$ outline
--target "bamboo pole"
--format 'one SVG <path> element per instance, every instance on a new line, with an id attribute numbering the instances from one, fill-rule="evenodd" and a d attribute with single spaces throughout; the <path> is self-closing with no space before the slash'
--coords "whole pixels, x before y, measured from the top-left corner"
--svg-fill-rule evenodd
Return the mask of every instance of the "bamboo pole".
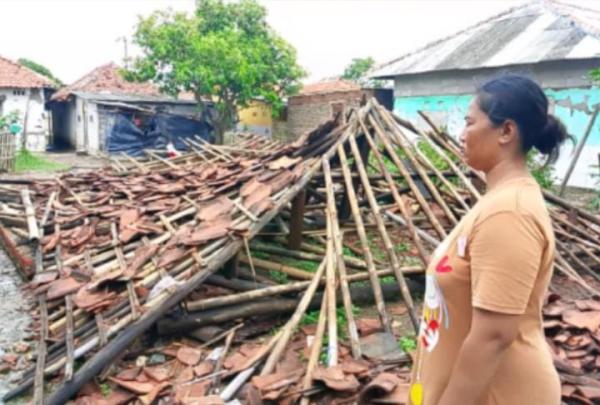
<path id="1" fill-rule="evenodd" d="M 454 173 L 460 178 L 467 189 L 476 201 L 480 199 L 481 195 L 466 176 L 463 172 L 453 160 L 448 155 L 448 153 L 444 152 L 432 138 L 429 134 L 423 131 L 418 131 L 418 135 L 420 135 L 428 144 L 449 166 Z M 454 156 L 462 160 L 459 154 Z"/>
<path id="2" fill-rule="evenodd" d="M 335 255 L 333 243 L 332 226 L 332 215 L 330 211 L 326 209 L 327 225 L 327 251 L 325 260 L 326 262 L 326 284 L 327 310 L 328 349 L 327 363 L 329 367 L 337 365 L 338 361 L 338 351 L 337 340 L 338 336 L 337 327 L 337 309 L 336 290 Z M 323 164 L 328 163 L 324 159 Z"/>
<path id="3" fill-rule="evenodd" d="M 370 116 L 369 119 L 370 123 L 375 130 L 376 138 L 384 147 L 388 155 L 400 172 L 405 178 L 411 190 L 417 201 L 432 225 L 442 239 L 448 235 L 445 230 L 431 210 L 426 200 L 410 175 L 410 173 L 402 161 L 398 157 L 388 139 L 388 137 Z"/>
<path id="4" fill-rule="evenodd" d="M 34 380 L 34 386 L 33 405 L 44 405 L 44 373 L 47 351 L 46 338 L 47 340 L 47 309 L 45 297 L 42 293 L 38 298 L 40 307 L 40 319 L 41 325 L 40 338 L 38 343 L 36 364 Z"/>
<path id="5" fill-rule="evenodd" d="M 391 332 L 391 324 L 385 308 L 381 286 L 375 272 L 376 270 L 363 222 L 358 205 L 356 194 L 348 165 L 348 162 L 342 145 L 338 146 L 338 155 L 343 172 L 351 211 L 354 218 L 358 235 L 362 245 L 368 272 L 369 272 L 371 284 L 373 289 L 377 309 L 380 320 L 386 331 Z"/>
<path id="6" fill-rule="evenodd" d="M 286 274 L 294 278 L 302 280 L 311 280 L 315 274 L 302 270 L 298 269 L 294 267 L 278 263 L 256 258 L 251 259 L 245 255 L 240 255 L 240 262 L 267 270 L 276 271 Z"/>
<path id="7" fill-rule="evenodd" d="M 207 298 L 194 301 L 189 301 L 185 304 L 189 311 L 202 311 L 210 309 L 228 306 L 236 304 L 254 301 L 264 298 L 278 295 L 303 291 L 310 285 L 310 281 L 300 281 L 292 283 L 263 288 L 219 297 Z M 364 272 L 346 276 L 348 283 L 359 282 L 369 280 L 370 275 Z M 423 274 L 424 268 L 420 266 L 408 266 L 402 268 L 403 273 L 409 275 Z M 395 274 L 391 269 L 376 270 L 376 277 L 381 278 Z M 320 285 L 324 284 L 325 280 L 321 280 Z"/>
<path id="8" fill-rule="evenodd" d="M 371 208 L 380 235 L 383 241 L 392 268 L 395 272 L 395 275 L 414 327 L 418 334 L 418 318 L 415 311 L 414 304 L 404 277 L 400 269 L 401 266 L 386 228 L 383 222 L 379 206 L 376 200 L 369 182 L 366 170 L 358 149 L 354 136 L 349 136 L 349 142 L 355 158 L 355 163 L 357 166 L 363 187 Z"/>
<path id="9" fill-rule="evenodd" d="M 322 164 L 326 187 L 328 208 L 327 212 L 328 214 L 327 223 L 330 224 L 330 237 L 333 241 L 333 246 L 336 259 L 337 269 L 338 269 L 343 302 L 347 321 L 348 331 L 353 357 L 358 360 L 361 356 L 361 352 L 359 338 L 352 308 L 352 304 L 347 277 L 348 277 L 343 257 L 342 235 L 340 231 L 334 193 L 333 192 L 333 182 L 331 176 L 330 164 L 328 160 L 324 160 Z M 328 295 L 328 299 L 333 298 Z"/>
<path id="10" fill-rule="evenodd" d="M 388 126 L 390 138 L 404 152 L 414 168 L 420 176 L 423 182 L 429 190 L 433 198 L 440 206 L 443 210 L 446 216 L 455 225 L 459 222 L 451 209 L 450 209 L 429 177 L 424 171 L 414 154 L 411 146 L 408 140 L 399 128 L 392 123 L 387 114 L 377 114 Z M 370 115 L 370 121 L 373 125 L 376 121 Z"/>
<path id="11" fill-rule="evenodd" d="M 260 375 L 266 375 L 270 374 L 274 371 L 275 367 L 287 345 L 292 335 L 300 321 L 315 293 L 326 267 L 326 259 L 320 265 L 305 293 L 296 310 L 290 319 L 286 324 L 283 329 L 281 338 L 277 342 L 274 347 L 261 371 Z"/>
<path id="12" fill-rule="evenodd" d="M 40 232 L 35 218 L 35 214 L 32 202 L 31 201 L 29 188 L 24 188 L 26 189 L 21 190 L 21 196 L 23 204 L 25 211 L 26 218 L 29 234 L 29 241 L 36 241 L 40 239 Z"/>
<path id="13" fill-rule="evenodd" d="M 384 175 L 385 180 L 389 186 L 395 201 L 406 223 L 407 228 L 416 247 L 420 258 L 423 264 L 427 265 L 427 254 L 412 220 L 412 216 L 405 204 L 399 193 L 395 183 L 391 177 L 389 172 L 386 168 L 381 154 L 378 147 L 361 119 L 360 121 L 361 127 L 375 157 L 379 165 L 379 169 Z"/>
<path id="14" fill-rule="evenodd" d="M 319 361 L 321 352 L 327 317 L 327 310 L 328 306 L 327 301 L 327 296 L 325 296 L 322 301 L 319 318 L 314 338 L 310 347 L 310 352 L 305 374 L 302 385 L 304 390 L 308 390 L 313 386 L 312 379 L 313 372 Z M 309 405 L 310 401 L 308 397 L 303 396 L 299 405 Z"/>
<path id="15" fill-rule="evenodd" d="M 72 299 L 70 295 L 65 296 L 66 312 L 66 328 L 65 343 L 67 350 L 67 358 L 65 364 L 65 378 L 67 381 L 71 379 L 73 375 L 74 367 L 74 348 L 73 325 L 73 308 Z"/>

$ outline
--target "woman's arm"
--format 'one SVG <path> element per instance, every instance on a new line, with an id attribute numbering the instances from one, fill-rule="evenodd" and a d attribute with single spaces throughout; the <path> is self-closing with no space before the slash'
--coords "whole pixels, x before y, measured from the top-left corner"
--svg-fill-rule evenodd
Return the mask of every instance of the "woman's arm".
<path id="1" fill-rule="evenodd" d="M 518 326 L 520 315 L 508 315 L 477 308 L 473 308 L 472 322 L 470 331 L 465 340 L 459 352 L 457 360 L 448 384 L 437 405 L 475 405 L 494 376 L 504 353 L 518 335 Z"/>

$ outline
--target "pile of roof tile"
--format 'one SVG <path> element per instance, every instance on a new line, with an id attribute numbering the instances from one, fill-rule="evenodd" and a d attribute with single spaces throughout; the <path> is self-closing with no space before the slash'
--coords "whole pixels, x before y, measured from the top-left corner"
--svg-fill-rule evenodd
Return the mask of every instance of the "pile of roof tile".
<path id="1" fill-rule="evenodd" d="M 545 320 L 544 325 L 548 343 L 552 352 L 555 365 L 560 372 L 563 385 L 563 396 L 586 404 L 592 404 L 600 401 L 600 300 L 590 299 L 580 299 L 573 301 L 566 301 L 556 294 L 551 294 L 543 311 Z"/>

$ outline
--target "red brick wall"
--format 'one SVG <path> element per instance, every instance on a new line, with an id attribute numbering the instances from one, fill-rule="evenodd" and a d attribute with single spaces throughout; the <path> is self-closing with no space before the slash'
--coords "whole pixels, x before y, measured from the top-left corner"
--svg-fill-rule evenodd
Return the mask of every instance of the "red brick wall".
<path id="1" fill-rule="evenodd" d="M 368 100 L 370 96 L 370 91 L 358 90 L 357 91 L 343 92 L 309 95 L 302 95 L 290 97 L 288 101 L 288 114 L 287 119 L 289 139 L 294 139 L 306 132 L 310 131 L 326 120 L 332 117 L 333 108 L 334 104 L 343 103 L 346 109 L 350 107 L 358 107 L 364 94 Z"/>

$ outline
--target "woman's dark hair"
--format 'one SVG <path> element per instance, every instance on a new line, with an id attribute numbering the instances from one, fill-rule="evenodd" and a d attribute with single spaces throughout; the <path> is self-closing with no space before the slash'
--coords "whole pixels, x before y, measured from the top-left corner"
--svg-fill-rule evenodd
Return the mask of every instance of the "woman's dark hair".
<path id="1" fill-rule="evenodd" d="M 548 155 L 548 162 L 553 162 L 558 158 L 560 146 L 566 139 L 570 137 L 563 123 L 554 116 L 548 113 L 548 99 L 538 84 L 526 77 L 515 74 L 505 74 L 499 77 L 491 79 L 479 87 L 477 91 L 477 98 L 479 107 L 489 118 L 492 123 L 497 126 L 509 119 L 514 121 L 518 126 L 522 150 L 526 154 L 534 147 L 543 154 Z"/>

